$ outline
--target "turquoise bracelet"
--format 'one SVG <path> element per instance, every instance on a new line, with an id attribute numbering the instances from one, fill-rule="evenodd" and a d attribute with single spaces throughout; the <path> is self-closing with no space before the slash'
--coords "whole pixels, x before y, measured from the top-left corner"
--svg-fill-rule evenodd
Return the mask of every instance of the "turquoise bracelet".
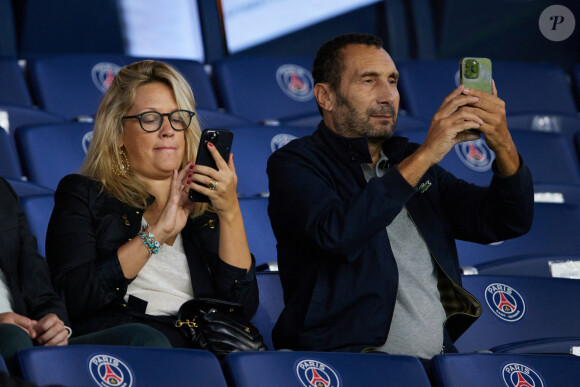
<path id="1" fill-rule="evenodd" d="M 144 244 L 147 248 L 149 251 L 150 256 L 153 254 L 157 254 L 159 251 L 160 244 L 154 239 L 154 235 L 146 230 L 145 228 L 140 234 L 140 236 Z"/>

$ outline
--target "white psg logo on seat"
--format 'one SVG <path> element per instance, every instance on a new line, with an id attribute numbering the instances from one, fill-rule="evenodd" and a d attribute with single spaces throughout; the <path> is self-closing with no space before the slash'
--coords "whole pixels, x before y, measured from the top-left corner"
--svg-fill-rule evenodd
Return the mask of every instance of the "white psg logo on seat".
<path id="1" fill-rule="evenodd" d="M 89 370 L 94 381 L 101 387 L 129 387 L 133 386 L 134 380 L 134 376 L 132 370 L 121 360 L 113 356 L 105 354 L 98 354 L 91 357 L 88 362 Z"/>
<path id="2" fill-rule="evenodd" d="M 304 387 L 341 387 L 341 382 L 338 373 L 329 365 L 316 360 L 306 359 L 296 363 L 295 372 L 298 378 Z"/>
<path id="3" fill-rule="evenodd" d="M 544 383 L 542 377 L 533 369 L 523 364 L 513 362 L 505 365 L 502 370 L 502 374 L 504 382 L 507 387 L 543 387 Z"/>
<path id="4" fill-rule="evenodd" d="M 486 172 L 490 170 L 492 163 L 495 158 L 495 154 L 489 149 L 484 140 L 480 138 L 480 139 L 465 142 L 455 145 L 455 150 L 457 155 L 464 165 L 470 169 L 477 172 Z"/>
<path id="5" fill-rule="evenodd" d="M 277 69 L 276 74 L 276 79 L 281 90 L 289 97 L 299 102 L 305 102 L 310 100 L 314 97 L 313 90 L 314 81 L 310 72 L 301 66 L 293 64 L 284 64 Z"/>
<path id="6" fill-rule="evenodd" d="M 119 65 L 113 63 L 107 62 L 97 63 L 92 69 L 91 74 L 92 79 L 96 87 L 104 94 L 112 84 L 114 78 L 121 68 Z"/>

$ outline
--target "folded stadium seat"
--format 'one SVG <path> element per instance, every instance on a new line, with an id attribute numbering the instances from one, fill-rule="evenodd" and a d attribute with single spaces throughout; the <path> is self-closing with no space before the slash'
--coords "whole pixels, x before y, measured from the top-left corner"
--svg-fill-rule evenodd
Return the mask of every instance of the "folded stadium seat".
<path id="1" fill-rule="evenodd" d="M 70 173 L 76 173 L 82 164 L 86 155 L 86 151 L 92 139 L 92 124 L 79 122 L 64 122 L 66 123 L 25 126 L 16 131 L 15 136 L 16 143 L 22 160 L 24 172 L 30 181 L 45 187 L 55 190 L 61 178 Z"/>
<path id="2" fill-rule="evenodd" d="M 307 386 L 323 386 L 327 387 L 344 386 L 393 386 L 426 387 L 430 386 L 429 380 L 421 363 L 417 358 L 399 355 L 353 353 L 289 351 L 267 351 L 263 352 L 240 352 L 228 354 L 225 359 L 225 372 L 231 387 L 246 387 L 269 386 L 284 387 Z"/>
<path id="3" fill-rule="evenodd" d="M 531 171 L 534 179 L 534 184 L 545 184 L 580 185 L 580 169 L 577 156 L 572 145 L 565 136 L 559 133 L 545 133 L 523 130 L 511 130 L 511 135 L 516 146 L 524 161 Z M 491 165 L 496 156 L 487 146 L 483 137 L 477 140 L 458 144 L 438 164 L 458 177 L 481 186 L 488 186 L 491 181 L 492 176 Z M 412 142 L 423 143 L 428 130 L 415 130 L 400 133 L 401 136 L 408 137 Z"/>
<path id="4" fill-rule="evenodd" d="M 268 198 L 264 197 L 243 197 L 238 199 L 243 218 L 245 230 L 249 245 L 250 251 L 255 257 L 257 270 L 277 269 L 276 263 L 277 259 L 276 240 L 273 233 L 267 211 L 268 202 Z"/>
<path id="5" fill-rule="evenodd" d="M 226 129 L 234 127 L 247 126 L 252 124 L 249 121 L 243 118 L 232 115 L 219 110 L 206 109 L 202 108 L 196 108 L 196 112 L 200 125 L 201 129 Z"/>
<path id="6" fill-rule="evenodd" d="M 10 184 L 18 196 L 21 198 L 25 196 L 35 195 L 51 194 L 55 192 L 51 189 L 44 187 L 38 185 L 24 180 L 7 178 L 8 183 Z"/>
<path id="7" fill-rule="evenodd" d="M 320 117 L 313 92 L 313 80 L 311 74 L 313 58 L 298 56 L 253 56 L 249 57 L 227 57 L 213 64 L 213 70 L 219 94 L 227 112 L 239 116 L 244 117 L 255 123 L 268 123 L 297 126 L 291 121 L 296 118 L 297 122 L 310 127 L 316 119 L 308 120 L 306 116 Z"/>
<path id="8" fill-rule="evenodd" d="M 17 59 L 6 57 L 0 57 L 0 104 L 12 104 L 30 107 L 33 105 L 24 74 L 18 63 Z"/>
<path id="9" fill-rule="evenodd" d="M 29 72 L 34 94 L 40 107 L 45 110 L 58 114 L 70 119 L 76 119 L 80 117 L 93 117 L 96 113 L 103 96 L 121 67 L 145 59 L 120 55 L 92 54 L 64 54 L 56 55 L 39 56 L 29 60 Z M 196 101 L 196 106 L 209 109 L 217 109 L 217 100 L 209 79 L 201 63 L 191 60 L 165 59 L 157 59 L 171 64 L 181 72 L 191 85 Z"/>
<path id="10" fill-rule="evenodd" d="M 256 276 L 259 290 L 260 298 L 258 309 L 252 320 L 255 325 L 263 336 L 264 343 L 269 350 L 274 350 L 272 339 L 272 330 L 284 306 L 283 291 L 280 280 L 279 273 L 275 271 L 269 272 L 257 272 Z"/>
<path id="11" fill-rule="evenodd" d="M 232 148 L 238 181 L 237 189 L 239 196 L 268 196 L 268 178 L 266 172 L 267 160 L 273 152 L 287 144 L 291 140 L 311 134 L 315 128 L 284 127 L 276 126 L 278 127 L 254 125 L 252 126 L 232 127 L 228 128 L 234 133 L 234 138 Z"/>
<path id="12" fill-rule="evenodd" d="M 0 126 L 5 129 L 11 136 L 17 129 L 19 127 L 27 125 L 64 122 L 65 118 L 58 115 L 41 110 L 36 108 L 11 104 L 0 104 Z"/>
<path id="13" fill-rule="evenodd" d="M 37 239 L 37 247 L 39 254 L 45 257 L 45 249 L 46 233 L 48 225 L 54 205 L 54 194 L 50 193 L 50 194 L 24 196 L 20 198 L 22 208 L 27 218 L 29 230 Z"/>
<path id="14" fill-rule="evenodd" d="M 433 357 L 432 365 L 435 382 L 434 386 L 441 387 L 462 387 L 466 386 L 477 387 L 501 386 L 514 387 L 528 387 L 569 386 L 576 385 L 580 377 L 580 358 L 573 356 L 554 355 L 512 354 L 444 354 Z"/>
<path id="15" fill-rule="evenodd" d="M 18 153 L 13 138 L 8 134 L 4 128 L 0 127 L 0 176 L 17 180 L 21 179 L 23 174 L 19 159 Z"/>
<path id="16" fill-rule="evenodd" d="M 456 240 L 459 259 L 459 263 L 462 267 L 472 266 L 502 258 L 537 255 L 550 255 L 571 256 L 580 255 L 580 238 L 576 235 L 580 227 L 580 205 L 568 203 L 561 204 L 551 203 L 535 203 L 533 224 L 529 232 L 520 237 L 486 245 Z"/>
<path id="17" fill-rule="evenodd" d="M 41 385 L 86 386 L 183 386 L 194 385 L 198 386 L 227 387 L 226 382 L 218 360 L 211 352 L 191 349 L 85 345 L 73 345 L 69 346 L 35 347 L 19 350 L 18 357 L 24 380 Z"/>
<path id="18" fill-rule="evenodd" d="M 580 255 L 572 254 L 563 255 L 549 254 L 545 255 L 529 254 L 497 259 L 490 261 L 481 263 L 471 266 L 463 266 L 463 274 L 474 275 L 499 275 L 522 276 L 554 277 L 571 278 L 580 278 Z"/>
<path id="19" fill-rule="evenodd" d="M 558 339 L 563 337 L 580 338 L 580 327 L 577 322 L 580 317 L 580 298 L 571 296 L 580 293 L 580 281 L 571 279 L 512 276 L 480 276 L 462 276 L 463 287 L 481 302 L 482 314 L 454 344 L 460 352 L 484 351 L 489 350 L 493 352 L 495 347 L 533 340 L 542 340 L 545 344 L 551 339 Z M 555 353 L 563 347 L 560 339 L 554 346 L 546 345 L 542 346 L 547 353 Z M 569 355 L 569 347 L 565 353 Z"/>
<path id="20" fill-rule="evenodd" d="M 571 132 L 578 129 L 577 109 L 566 72 L 558 65 L 529 62 L 495 61 L 491 57 L 493 75 L 499 96 L 505 103 L 508 122 L 508 126 L 541 131 Z M 455 60 L 448 59 L 434 60 L 419 60 L 396 63 L 400 74 L 399 88 L 402 102 L 410 115 L 430 120 L 441 105 L 444 99 L 459 83 L 459 58 Z"/>

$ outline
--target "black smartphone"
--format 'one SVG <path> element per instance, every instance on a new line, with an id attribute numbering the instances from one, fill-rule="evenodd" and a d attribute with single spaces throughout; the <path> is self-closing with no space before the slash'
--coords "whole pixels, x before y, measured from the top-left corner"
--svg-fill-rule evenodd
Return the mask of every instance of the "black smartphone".
<path id="1" fill-rule="evenodd" d="M 201 165 L 208 166 L 217 170 L 218 169 L 214 159 L 207 147 L 208 142 L 212 143 L 226 162 L 228 161 L 233 140 L 233 132 L 223 129 L 205 129 L 202 133 L 199 145 L 195 165 Z M 207 196 L 190 189 L 189 192 L 189 199 L 194 202 L 209 202 L 209 198 Z"/>

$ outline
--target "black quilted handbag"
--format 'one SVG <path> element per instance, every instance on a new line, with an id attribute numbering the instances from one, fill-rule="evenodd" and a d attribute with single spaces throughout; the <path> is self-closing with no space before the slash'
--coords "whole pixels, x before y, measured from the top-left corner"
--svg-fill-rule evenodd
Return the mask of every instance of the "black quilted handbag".
<path id="1" fill-rule="evenodd" d="M 241 304 L 214 299 L 204 298 L 198 298 L 187 301 L 180 307 L 175 325 L 191 340 L 193 348 L 205 349 L 210 351 L 220 358 L 232 352 L 243 351 L 263 351 L 267 350 L 262 337 L 258 330 L 248 319 L 243 316 Z"/>

